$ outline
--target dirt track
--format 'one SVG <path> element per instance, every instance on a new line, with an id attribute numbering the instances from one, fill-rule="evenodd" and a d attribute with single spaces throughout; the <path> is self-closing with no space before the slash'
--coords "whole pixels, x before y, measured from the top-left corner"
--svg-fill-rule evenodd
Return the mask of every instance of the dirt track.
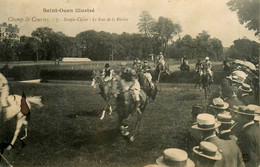
<path id="1" fill-rule="evenodd" d="M 104 103 L 103 99 L 97 94 L 99 90 L 95 90 L 90 86 L 90 82 L 74 83 L 70 84 L 66 83 L 62 84 L 49 83 L 43 84 L 29 84 L 10 82 L 10 91 L 21 95 L 23 90 L 27 96 L 32 95 L 41 95 L 43 100 L 44 107 L 39 109 L 34 109 L 31 114 L 31 121 L 29 126 L 28 137 L 25 141 L 27 145 L 22 149 L 19 141 L 15 143 L 16 148 L 4 154 L 14 166 L 22 166 L 26 167 L 35 166 L 111 166 L 142 166 L 148 164 L 154 163 L 156 158 L 160 156 L 165 148 L 172 147 L 176 147 L 186 149 L 186 138 L 187 130 L 191 123 L 190 111 L 193 104 L 204 104 L 204 99 L 203 92 L 193 88 L 193 85 L 183 84 L 178 85 L 168 84 L 160 84 L 159 87 L 161 89 L 156 98 L 155 102 L 149 104 L 145 111 L 138 134 L 134 143 L 130 143 L 121 136 L 117 129 L 117 114 L 114 112 L 111 116 L 107 116 L 103 121 L 99 120 Z M 6 135 L 6 138 L 12 138 L 11 130 L 0 135 Z M 14 121 L 4 125 L 7 126 L 14 125 Z"/>

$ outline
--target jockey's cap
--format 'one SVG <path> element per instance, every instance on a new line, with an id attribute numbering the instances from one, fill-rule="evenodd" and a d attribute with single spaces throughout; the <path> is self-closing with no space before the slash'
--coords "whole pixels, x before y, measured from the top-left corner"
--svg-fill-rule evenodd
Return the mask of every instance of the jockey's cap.
<path id="1" fill-rule="evenodd" d="M 137 60 L 137 63 L 141 63 L 141 61 L 139 60 Z"/>
<path id="2" fill-rule="evenodd" d="M 162 55 L 162 52 L 158 53 L 161 55 Z"/>
<path id="3" fill-rule="evenodd" d="M 105 65 L 105 68 L 111 67 L 110 66 L 107 62 Z"/>
<path id="4" fill-rule="evenodd" d="M 132 69 L 130 73 L 132 77 L 133 76 L 136 76 L 137 75 L 136 71 Z"/>
<path id="5" fill-rule="evenodd" d="M 209 60 L 209 57 L 206 57 L 205 60 Z"/>

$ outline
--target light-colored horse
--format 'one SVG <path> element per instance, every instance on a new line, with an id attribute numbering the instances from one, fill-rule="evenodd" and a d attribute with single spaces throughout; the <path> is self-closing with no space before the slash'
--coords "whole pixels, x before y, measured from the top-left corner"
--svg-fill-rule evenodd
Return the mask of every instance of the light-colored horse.
<path id="1" fill-rule="evenodd" d="M 20 139 L 23 140 L 27 137 L 28 123 L 27 119 L 28 115 L 23 115 L 21 112 L 21 101 L 22 97 L 20 95 L 16 95 L 16 94 L 14 95 L 9 95 L 7 99 L 7 100 L 10 105 L 6 108 L 6 112 L 5 113 L 1 113 L 4 117 L 4 121 L 10 120 L 11 119 L 16 116 L 17 118 L 16 129 L 10 146 L 7 147 L 7 150 L 10 150 L 12 144 L 13 146 L 15 142 L 21 129 L 22 125 L 25 125 L 25 135 Z M 41 97 L 39 96 L 32 96 L 26 98 L 26 102 L 30 110 L 31 108 L 31 103 L 38 105 L 40 107 L 44 106 L 43 105 L 41 101 Z M 2 109 L 1 112 L 3 112 Z"/>
<path id="2" fill-rule="evenodd" d="M 111 98 L 116 92 L 116 88 L 112 88 L 112 85 L 114 84 L 109 85 L 109 83 L 103 80 L 105 79 L 101 76 L 101 75 L 99 71 L 93 71 L 93 79 L 91 85 L 91 86 L 95 88 L 99 87 L 100 89 L 100 93 L 102 97 L 105 101 L 105 103 L 106 103 L 101 116 L 100 119 L 101 120 L 103 120 L 105 116 L 106 110 L 109 109 L 109 115 L 111 115 L 113 110 L 111 105 L 110 102 Z M 113 82 L 113 81 L 114 80 L 110 81 Z"/>

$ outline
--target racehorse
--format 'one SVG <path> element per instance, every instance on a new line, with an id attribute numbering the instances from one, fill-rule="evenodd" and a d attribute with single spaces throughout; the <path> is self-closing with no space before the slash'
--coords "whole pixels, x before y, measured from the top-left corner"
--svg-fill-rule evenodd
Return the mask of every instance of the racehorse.
<path id="1" fill-rule="evenodd" d="M 118 114 L 119 124 L 121 129 L 121 133 L 123 129 L 121 127 L 125 127 L 126 125 L 128 128 L 128 121 L 131 120 L 132 117 L 136 112 L 137 116 L 137 120 L 135 123 L 135 125 L 132 133 L 129 133 L 129 138 L 130 142 L 133 142 L 135 139 L 136 132 L 139 126 L 141 121 L 142 115 L 147 105 L 148 101 L 148 99 L 146 93 L 141 88 L 140 95 L 140 107 L 141 113 L 137 112 L 136 111 L 136 104 L 133 97 L 132 93 L 130 91 L 132 90 L 128 90 L 124 92 L 120 92 L 120 93 L 117 98 L 116 109 Z"/>
<path id="2" fill-rule="evenodd" d="M 169 65 L 167 64 L 163 65 L 162 63 L 158 63 L 155 70 L 155 74 L 156 82 L 159 83 L 160 79 L 162 73 L 167 73 L 165 74 L 170 75 Z"/>
<path id="3" fill-rule="evenodd" d="M 190 69 L 189 65 L 185 64 L 187 63 L 182 63 L 180 66 L 180 70 L 183 71 L 190 71 Z"/>
<path id="4" fill-rule="evenodd" d="M 200 72 L 195 72 L 194 78 L 195 80 L 195 84 L 194 88 L 195 88 L 199 85 L 200 90 L 201 89 L 202 81 L 201 82 L 202 78 L 202 74 L 198 73 Z"/>
<path id="5" fill-rule="evenodd" d="M 10 144 L 7 148 L 9 151 L 14 144 L 17 138 L 19 133 L 21 130 L 22 125 L 25 125 L 25 135 L 21 138 L 20 139 L 21 141 L 25 139 L 27 136 L 28 126 L 28 122 L 30 115 L 30 113 L 26 115 L 24 115 L 21 111 L 21 104 L 22 96 L 14 94 L 15 95 L 9 95 L 7 99 L 7 100 L 10 105 L 6 108 L 6 112 L 1 114 L 4 115 L 4 121 L 10 120 L 16 116 L 17 117 L 16 130 L 15 130 L 13 138 Z M 40 107 L 44 106 L 43 105 L 41 101 L 41 97 L 39 96 L 29 96 L 31 97 L 27 97 L 26 100 L 27 105 L 31 110 L 31 103 L 38 105 Z M 2 110 L 1 112 L 3 112 Z"/>
<path id="6" fill-rule="evenodd" d="M 109 82 L 105 82 L 103 77 L 101 75 L 99 71 L 93 71 L 93 79 L 91 85 L 92 87 L 96 88 L 98 86 L 100 89 L 100 94 L 105 101 L 105 106 L 103 110 L 102 114 L 100 118 L 100 120 L 103 120 L 105 116 L 106 110 L 109 109 L 109 115 L 111 115 L 113 110 L 111 105 L 110 102 L 111 98 L 116 92 L 112 90 L 116 90 L 117 89 L 113 89 L 112 86 L 113 84 L 109 85 Z M 113 81 L 114 80 L 110 81 L 113 82 Z"/>
<path id="7" fill-rule="evenodd" d="M 147 78 L 145 77 L 143 72 L 140 72 L 138 75 L 138 80 L 142 89 L 144 90 L 148 97 L 149 98 L 150 98 L 154 101 L 157 94 L 157 92 L 158 90 L 156 85 L 154 83 L 154 85 L 152 88 Z"/>
<path id="8" fill-rule="evenodd" d="M 205 97 L 205 99 L 207 99 L 209 95 L 209 94 L 211 91 L 211 83 L 212 83 L 210 74 L 206 72 L 204 72 L 201 77 L 202 88 L 204 89 Z"/>

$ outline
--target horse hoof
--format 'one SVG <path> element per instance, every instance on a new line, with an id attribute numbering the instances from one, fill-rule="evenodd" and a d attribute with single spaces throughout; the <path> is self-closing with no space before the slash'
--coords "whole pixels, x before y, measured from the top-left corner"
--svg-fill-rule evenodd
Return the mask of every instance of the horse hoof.
<path id="1" fill-rule="evenodd" d="M 128 136 L 130 133 L 128 131 L 124 132 L 126 131 L 121 131 L 121 134 L 124 136 Z"/>
<path id="2" fill-rule="evenodd" d="M 131 137 L 130 137 L 129 141 L 132 142 L 136 141 L 135 140 L 134 136 L 133 136 Z"/>
<path id="3" fill-rule="evenodd" d="M 11 145 L 9 145 L 6 150 L 9 150 L 7 151 L 11 150 L 12 146 L 11 148 Z"/>
<path id="4" fill-rule="evenodd" d="M 103 120 L 104 118 L 105 117 L 101 117 L 100 120 Z"/>

